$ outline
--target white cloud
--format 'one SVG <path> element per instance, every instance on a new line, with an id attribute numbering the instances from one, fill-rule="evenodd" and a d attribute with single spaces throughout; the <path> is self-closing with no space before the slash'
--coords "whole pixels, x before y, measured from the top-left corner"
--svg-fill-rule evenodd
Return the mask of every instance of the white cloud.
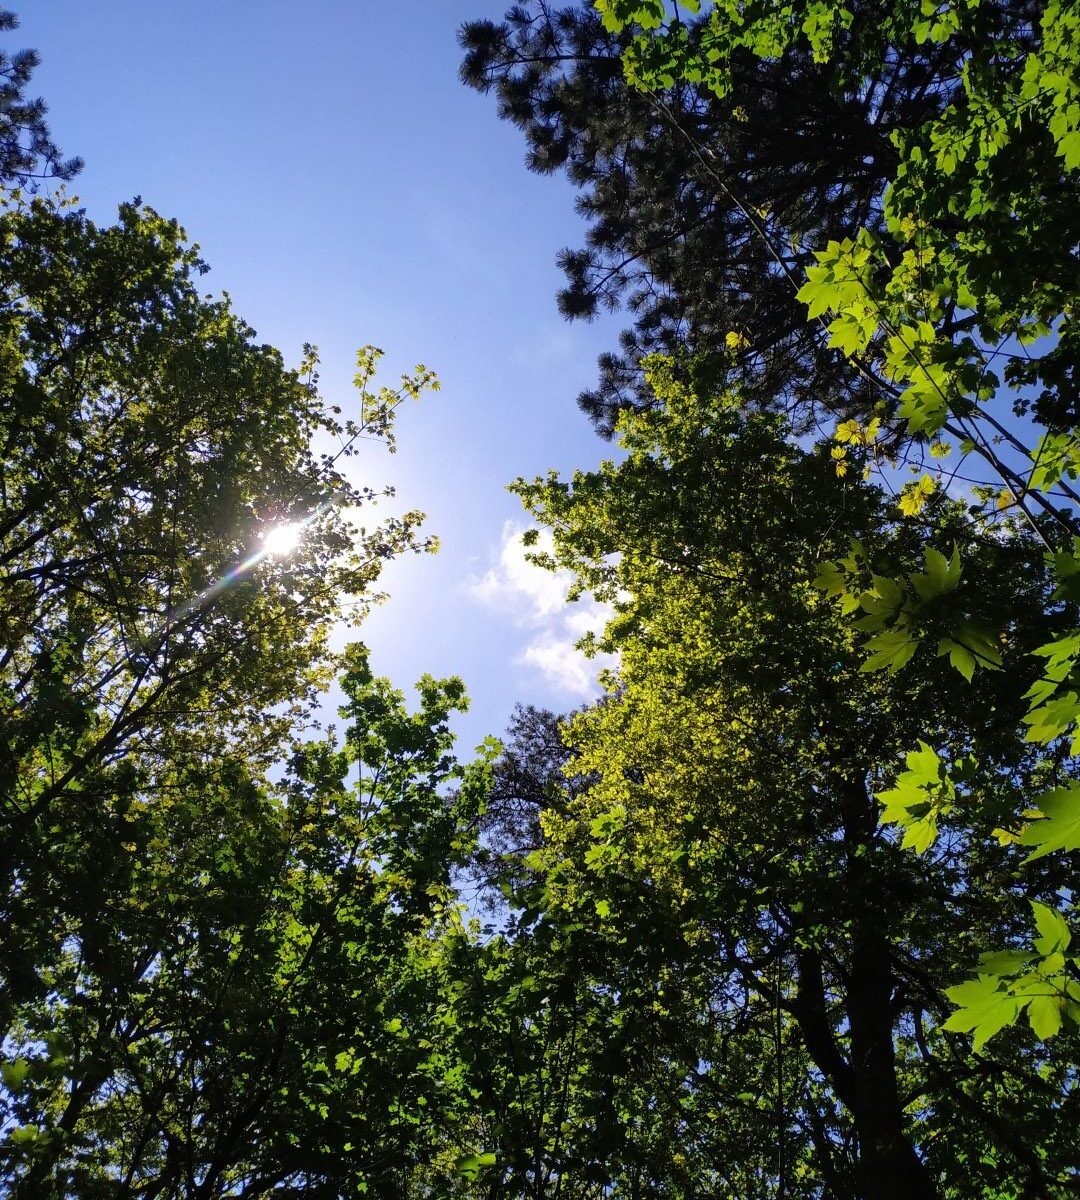
<path id="1" fill-rule="evenodd" d="M 519 623 L 540 623 L 550 619 L 565 607 L 570 578 L 567 572 L 550 572 L 534 565 L 525 556 L 531 551 L 525 547 L 522 540 L 525 529 L 508 520 L 503 526 L 498 563 L 469 585 L 470 594 L 484 605 L 505 611 Z M 543 530 L 534 550 L 545 551 L 552 549 L 552 539 L 548 532 Z"/>
<path id="2" fill-rule="evenodd" d="M 525 649 L 519 660 L 538 669 L 555 690 L 576 697 L 589 697 L 595 695 L 598 689 L 594 678 L 599 667 L 595 659 L 589 660 L 576 648 L 573 640 L 545 634 L 534 638 Z"/>
<path id="3" fill-rule="evenodd" d="M 538 670 L 553 690 L 578 700 L 598 695 L 597 671 L 614 664 L 611 655 L 598 655 L 590 660 L 575 645 L 587 632 L 599 632 L 611 615 L 610 607 L 586 597 L 568 604 L 567 593 L 572 580 L 568 571 L 551 572 L 532 564 L 526 557 L 527 553 L 552 549 L 550 533 L 542 531 L 536 547 L 526 548 L 522 540 L 526 528 L 508 520 L 504 525 L 497 562 L 481 576 L 470 581 L 469 593 L 476 601 L 496 611 L 516 625 L 529 631 L 527 643 L 515 661 Z"/>

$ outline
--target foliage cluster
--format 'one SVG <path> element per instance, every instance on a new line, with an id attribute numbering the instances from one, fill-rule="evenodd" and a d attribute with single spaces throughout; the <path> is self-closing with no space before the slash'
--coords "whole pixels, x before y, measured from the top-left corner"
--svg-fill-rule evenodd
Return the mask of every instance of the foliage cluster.
<path id="1" fill-rule="evenodd" d="M 1080 794 L 1074 781 L 1077 720 L 1075 398 L 1080 13 L 1073 4 L 684 3 L 603 0 L 573 9 L 529 3 L 463 29 L 465 82 L 498 95 L 501 114 L 526 131 L 534 170 L 567 169 L 590 225 L 587 250 L 563 252 L 568 317 L 626 303 L 636 321 L 583 404 L 627 455 L 597 472 L 515 485 L 557 546 L 537 561 L 564 569 L 617 610 L 599 646 L 620 656 L 601 703 L 565 724 L 568 768 L 589 784 L 542 811 L 519 902 L 534 919 L 591 930 L 611 995 L 686 996 L 699 1018 L 760 1007 L 757 1030 L 805 1056 L 771 1066 L 777 1158 L 736 1195 L 1066 1195 L 1077 1165 L 1032 1130 L 1019 1140 L 1004 1096 L 974 1081 L 983 1073 L 1015 1078 L 1025 1104 L 1069 1110 L 1080 1003 L 1080 968 L 1071 951 Z M 701 1034 L 689 1061 L 733 1097 L 731 1068 Z"/>

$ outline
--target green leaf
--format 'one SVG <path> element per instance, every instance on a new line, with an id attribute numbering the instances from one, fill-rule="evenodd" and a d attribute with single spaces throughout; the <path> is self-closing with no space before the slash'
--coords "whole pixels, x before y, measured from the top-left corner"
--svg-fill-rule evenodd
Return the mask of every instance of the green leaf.
<path id="1" fill-rule="evenodd" d="M 1035 851 L 1026 858 L 1024 862 L 1030 862 L 1056 851 L 1069 851 L 1080 849 L 1080 783 L 1074 782 L 1065 788 L 1057 789 L 1037 799 L 1036 803 L 1043 816 L 1025 827 L 1019 838 L 1021 845 L 1037 847 Z"/>
<path id="2" fill-rule="evenodd" d="M 916 650 L 918 643 L 906 630 L 892 629 L 883 632 L 867 640 L 862 647 L 871 653 L 871 657 L 861 664 L 860 671 L 866 673 L 884 669 L 895 672 L 908 662 Z"/>
<path id="3" fill-rule="evenodd" d="M 34 1125 L 24 1125 L 12 1129 L 7 1135 L 9 1141 L 16 1145 L 28 1145 L 37 1141 L 42 1135 L 42 1130 L 38 1127 Z"/>
<path id="4" fill-rule="evenodd" d="M 961 572 L 961 564 L 958 549 L 954 548 L 951 560 L 947 560 L 941 552 L 931 547 L 925 547 L 924 552 L 925 572 L 911 575 L 911 581 L 921 599 L 927 601 L 952 591 L 958 584 Z"/>
<path id="5" fill-rule="evenodd" d="M 1034 956 L 1029 952 L 1013 950 L 1003 950 L 983 953 L 980 957 L 980 974 L 1003 976 L 1010 975 L 1023 968 L 1029 963 Z"/>
<path id="6" fill-rule="evenodd" d="M 934 844 L 938 834 L 938 824 L 936 818 L 930 814 L 920 819 L 912 822 L 908 826 L 901 844 L 903 848 L 910 849 L 918 854 L 922 854 Z"/>
<path id="7" fill-rule="evenodd" d="M 1038 953 L 1045 958 L 1056 953 L 1063 953 L 1069 946 L 1071 939 L 1071 933 L 1062 913 L 1034 900 L 1031 904 L 1036 925 L 1040 936 L 1036 938 L 1034 944 Z"/>
<path id="8" fill-rule="evenodd" d="M 30 1061 L 24 1058 L 16 1058 L 0 1065 L 0 1077 L 2 1077 L 4 1086 L 11 1091 L 19 1091 L 30 1070 Z"/>
<path id="9" fill-rule="evenodd" d="M 972 622 L 967 622 L 953 636 L 952 640 L 966 648 L 974 657 L 976 664 L 983 669 L 996 670 L 1000 668 L 1002 659 L 996 635 L 992 632 Z"/>
<path id="10" fill-rule="evenodd" d="M 923 854 L 937 838 L 939 819 L 953 808 L 955 790 L 947 775 L 945 765 L 935 750 L 925 742 L 920 741 L 917 749 L 906 754 L 907 769 L 899 774 L 894 787 L 878 794 L 877 799 L 884 806 L 883 821 L 902 827 L 905 831 L 901 846 Z"/>
<path id="11" fill-rule="evenodd" d="M 962 674 L 968 682 L 972 680 L 976 664 L 975 656 L 968 648 L 948 638 L 941 638 L 938 644 L 938 657 L 948 653 L 951 666 Z"/>
<path id="12" fill-rule="evenodd" d="M 817 572 L 812 584 L 815 588 L 824 592 L 831 598 L 842 595 L 846 592 L 848 585 L 847 576 L 835 562 L 826 561 L 818 565 Z"/>
<path id="13" fill-rule="evenodd" d="M 1017 1021 L 1022 1003 L 1002 988 L 998 977 L 981 975 L 976 979 L 944 990 L 945 994 L 958 1008 L 941 1027 L 949 1032 L 973 1032 L 975 1039 L 975 1048 L 979 1049 L 1002 1028 Z"/>
<path id="14" fill-rule="evenodd" d="M 828 327 L 830 345 L 838 349 L 847 356 L 861 353 L 871 341 L 878 322 L 874 317 L 868 322 L 857 312 L 845 312 L 835 318 Z"/>
<path id="15" fill-rule="evenodd" d="M 1044 744 L 1048 744 L 1064 734 L 1080 722 L 1080 699 L 1075 691 L 1071 690 L 1054 697 L 1031 711 L 1022 718 L 1023 722 L 1029 726 L 1027 737 L 1028 741 Z"/>
<path id="16" fill-rule="evenodd" d="M 1058 142 L 1058 153 L 1064 158 L 1066 169 L 1071 170 L 1080 169 L 1080 130 L 1073 130 L 1063 136 Z"/>
<path id="17" fill-rule="evenodd" d="M 1027 1013 L 1030 1024 L 1037 1037 L 1044 1040 L 1053 1036 L 1061 1029 L 1065 1002 L 1064 997 L 1059 995 L 1042 995 L 1032 998 L 1028 1005 Z"/>
<path id="18" fill-rule="evenodd" d="M 872 578 L 874 590 L 882 603 L 890 608 L 898 608 L 903 602 L 905 593 L 901 583 L 891 578 L 874 574 Z"/>
<path id="19" fill-rule="evenodd" d="M 914 781 L 921 782 L 936 781 L 944 777 L 942 760 L 936 751 L 928 744 L 920 739 L 918 743 L 918 749 L 907 753 L 905 757 L 908 772 Z"/>
<path id="20" fill-rule="evenodd" d="M 454 1168 L 456 1174 L 465 1179 L 474 1180 L 478 1178 L 483 1170 L 495 1167 L 498 1161 L 497 1153 L 491 1152 L 480 1152 L 465 1155 L 460 1157 L 455 1161 Z"/>

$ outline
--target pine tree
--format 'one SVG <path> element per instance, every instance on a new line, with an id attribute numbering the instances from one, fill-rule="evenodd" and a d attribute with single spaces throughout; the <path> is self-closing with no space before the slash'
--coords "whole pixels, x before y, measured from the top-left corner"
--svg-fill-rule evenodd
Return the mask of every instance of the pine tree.
<path id="1" fill-rule="evenodd" d="M 625 405 L 651 403 L 638 366 L 642 354 L 656 350 L 692 360 L 696 378 L 706 389 L 735 372 L 748 402 L 786 408 L 799 428 L 811 428 L 818 416 L 864 416 L 885 393 L 876 374 L 829 345 L 822 322 L 807 319 L 806 305 L 794 296 L 817 249 L 860 230 L 884 234 L 883 196 L 901 161 L 895 137 L 965 102 L 963 66 L 974 42 L 965 36 L 881 45 L 874 38 L 883 13 L 876 3 L 853 3 L 846 43 L 860 69 L 839 70 L 798 40 L 772 58 L 737 49 L 730 60 L 730 88 L 722 98 L 696 82 L 664 75 L 647 95 L 626 86 L 620 56 L 630 37 L 607 32 L 591 3 L 556 10 L 540 1 L 512 6 L 503 22 L 475 21 L 462 27 L 463 80 L 472 87 L 496 94 L 500 114 L 525 132 L 530 169 L 547 173 L 562 170 L 579 190 L 578 208 L 588 225 L 584 246 L 559 253 L 567 281 L 557 300 L 567 318 L 589 318 L 602 308 L 624 308 L 634 317 L 617 350 L 601 357 L 599 386 L 579 400 L 601 430 L 610 432 L 615 413 Z M 980 44 L 998 48 L 994 68 L 1007 75 L 1038 40 L 1039 3 L 980 5 Z M 1051 366 L 1045 410 L 1068 420 L 1073 385 L 1067 362 Z M 1058 188 L 1059 272 L 1067 270 L 1074 243 L 1067 189 Z M 701 24 L 674 25 L 692 60 Z M 970 327 L 969 317 L 958 309 L 942 329 L 943 337 Z M 964 220 L 950 216 L 953 237 L 964 231 Z"/>
<path id="2" fill-rule="evenodd" d="M 27 98 L 26 91 L 32 75 L 40 60 L 36 50 L 22 50 L 10 54 L 0 50 L 0 182 L 35 188 L 42 179 L 71 180 L 81 169 L 83 160 L 76 158 L 65 159 L 53 141 L 45 118 L 47 110 L 44 100 Z M 17 16 L 9 10 L 0 10 L 0 34 L 13 32 L 18 26 Z"/>

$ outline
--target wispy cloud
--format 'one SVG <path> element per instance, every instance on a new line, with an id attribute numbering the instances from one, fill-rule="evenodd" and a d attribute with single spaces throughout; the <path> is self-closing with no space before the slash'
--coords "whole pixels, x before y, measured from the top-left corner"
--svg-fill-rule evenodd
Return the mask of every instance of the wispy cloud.
<path id="1" fill-rule="evenodd" d="M 611 656 L 601 655 L 589 659 L 575 645 L 587 632 L 599 632 L 611 614 L 610 607 L 586 598 L 568 604 L 567 593 L 572 580 L 568 571 L 551 572 L 538 567 L 526 558 L 531 551 L 522 542 L 525 527 L 508 520 L 504 525 L 496 562 L 481 576 L 471 579 L 468 591 L 475 601 L 493 610 L 527 632 L 527 642 L 515 661 L 538 670 L 553 690 L 578 700 L 598 695 L 600 690 L 596 682 L 597 671 L 614 664 Z M 551 550 L 551 535 L 543 530 L 534 550 Z"/>

